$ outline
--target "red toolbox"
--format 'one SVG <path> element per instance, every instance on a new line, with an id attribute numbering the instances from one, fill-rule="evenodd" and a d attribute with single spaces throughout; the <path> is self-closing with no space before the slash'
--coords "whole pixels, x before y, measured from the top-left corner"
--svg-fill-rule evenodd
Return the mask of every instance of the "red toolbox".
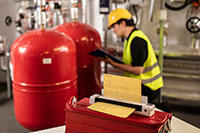
<path id="1" fill-rule="evenodd" d="M 87 106 L 89 106 L 89 98 L 85 98 L 77 102 L 75 102 L 74 98 L 72 98 L 67 102 L 66 107 L 66 117 L 65 121 L 66 127 L 66 133 L 119 133 L 167 133 L 172 130 L 171 129 L 171 124 L 172 114 L 170 113 L 155 111 L 155 114 L 151 117 L 141 116 L 143 115 L 132 114 L 126 118 L 117 117 L 88 109 Z"/>

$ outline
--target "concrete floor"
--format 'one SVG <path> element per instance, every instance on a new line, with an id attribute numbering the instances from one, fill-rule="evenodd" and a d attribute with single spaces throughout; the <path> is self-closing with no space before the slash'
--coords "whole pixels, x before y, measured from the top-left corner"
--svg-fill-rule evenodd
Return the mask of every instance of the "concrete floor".
<path id="1" fill-rule="evenodd" d="M 9 99 L 7 98 L 6 85 L 1 83 L 0 86 L 0 124 L 1 122 L 0 127 L 0 133 L 25 133 L 29 132 L 29 131 L 21 126 L 17 121 L 15 117 L 14 112 L 13 99 L 11 98 Z"/>
<path id="2" fill-rule="evenodd" d="M 30 131 L 26 129 L 21 126 L 17 121 L 14 114 L 13 99 L 7 99 L 9 100 L 5 100 L 2 102 L 1 100 L 0 105 L 0 124 L 1 122 L 0 127 L 0 133 L 26 133 Z"/>
<path id="3" fill-rule="evenodd" d="M 17 121 L 14 114 L 13 99 L 8 99 L 7 96 L 6 89 L 6 85 L 0 83 L 0 124 L 0 133 L 25 133 L 30 132 L 30 131 L 22 127 Z M 189 108 L 182 106 L 173 105 L 173 103 L 171 99 L 169 99 L 163 98 L 164 101 L 167 101 L 169 107 L 174 116 L 175 116 L 199 128 L 200 128 L 200 108 Z"/>

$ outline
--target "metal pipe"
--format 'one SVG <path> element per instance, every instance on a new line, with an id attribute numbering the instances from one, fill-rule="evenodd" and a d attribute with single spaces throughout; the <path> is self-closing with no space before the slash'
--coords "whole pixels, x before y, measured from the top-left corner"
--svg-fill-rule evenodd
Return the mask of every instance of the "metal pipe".
<path id="1" fill-rule="evenodd" d="M 44 0 L 38 0 L 37 2 L 37 6 L 38 18 L 38 22 L 41 29 L 45 29 L 46 27 L 46 16 L 45 7 L 46 1 Z"/>
<path id="2" fill-rule="evenodd" d="M 150 21 L 153 22 L 153 16 L 154 8 L 155 0 L 151 0 L 150 3 L 149 16 Z"/>
<path id="3" fill-rule="evenodd" d="M 165 6 L 165 0 L 163 0 L 161 1 L 160 10 L 160 19 L 159 17 L 160 21 L 160 30 L 159 34 L 160 32 L 159 37 L 159 64 L 161 75 L 163 75 L 163 46 L 164 30 L 164 22 L 166 19 L 166 11 L 164 10 Z M 158 100 L 158 103 L 162 103 L 162 90 L 161 88 L 160 95 L 160 96 Z"/>
<path id="4" fill-rule="evenodd" d="M 82 22 L 87 24 L 87 14 L 88 16 L 87 11 L 87 7 L 86 0 L 82 0 L 82 11 L 83 9 L 82 18 Z"/>
<path id="5" fill-rule="evenodd" d="M 12 85 L 11 76 L 13 69 L 10 63 L 10 49 L 11 45 L 8 45 L 6 48 L 6 65 L 7 69 L 6 72 L 6 76 L 7 90 L 7 98 L 12 98 L 13 94 L 12 93 Z"/>
<path id="6" fill-rule="evenodd" d="M 74 22 L 76 22 L 78 18 L 78 0 L 71 0 L 72 7 L 71 10 L 71 17 Z"/>
<path id="7" fill-rule="evenodd" d="M 5 38 L 2 36 L 0 36 L 0 56 L 4 56 L 5 54 L 5 46 L 6 42 L 5 44 Z"/>
<path id="8" fill-rule="evenodd" d="M 163 71 L 163 44 L 164 30 L 164 19 L 161 19 L 160 17 L 160 30 L 159 34 L 160 32 L 159 37 L 159 65 L 161 73 L 162 75 Z M 163 10 L 165 7 L 165 0 L 162 0 L 161 3 L 160 9 Z M 161 18 L 161 15 L 160 16 Z"/>
<path id="9" fill-rule="evenodd" d="M 106 50 L 108 49 L 107 42 L 107 37 L 108 39 L 107 35 L 108 37 L 107 30 L 107 29 L 104 25 L 103 32 L 104 30 L 104 50 L 108 51 Z M 105 61 L 104 64 L 105 62 L 104 67 L 104 73 L 108 73 L 108 65 Z M 107 19 L 107 15 L 104 15 L 103 20 L 104 21 L 108 20 Z M 105 22 L 103 22 L 103 23 L 104 23 Z"/>

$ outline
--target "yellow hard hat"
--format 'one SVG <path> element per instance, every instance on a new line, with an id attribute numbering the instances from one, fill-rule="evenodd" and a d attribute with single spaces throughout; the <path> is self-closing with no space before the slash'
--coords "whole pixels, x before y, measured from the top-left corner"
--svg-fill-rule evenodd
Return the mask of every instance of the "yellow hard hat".
<path id="1" fill-rule="evenodd" d="M 130 19 L 132 16 L 128 10 L 120 8 L 116 9 L 110 12 L 108 16 L 108 23 L 109 23 L 107 27 L 108 29 L 112 28 L 110 27 L 119 20 L 122 19 Z"/>

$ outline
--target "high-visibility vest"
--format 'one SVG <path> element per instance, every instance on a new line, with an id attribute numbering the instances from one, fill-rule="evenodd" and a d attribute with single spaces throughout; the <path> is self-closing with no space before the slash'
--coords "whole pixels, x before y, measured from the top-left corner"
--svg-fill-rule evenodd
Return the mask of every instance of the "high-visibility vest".
<path id="1" fill-rule="evenodd" d="M 152 90 L 154 91 L 162 87 L 163 85 L 163 81 L 157 61 L 154 51 L 150 42 L 146 35 L 141 31 L 139 30 L 135 30 L 137 31 L 132 32 L 128 40 L 125 41 L 124 46 L 123 57 L 123 61 L 125 64 L 129 64 L 131 65 L 132 60 L 134 61 L 134 59 L 132 59 L 131 53 L 131 43 L 134 38 L 137 37 L 144 39 L 147 43 L 147 45 L 148 53 L 147 58 L 143 65 L 143 70 L 142 74 L 138 75 L 135 75 L 130 73 L 124 72 L 124 75 L 129 77 L 138 78 L 136 79 L 141 79 L 142 83 L 143 84 L 148 87 Z"/>

